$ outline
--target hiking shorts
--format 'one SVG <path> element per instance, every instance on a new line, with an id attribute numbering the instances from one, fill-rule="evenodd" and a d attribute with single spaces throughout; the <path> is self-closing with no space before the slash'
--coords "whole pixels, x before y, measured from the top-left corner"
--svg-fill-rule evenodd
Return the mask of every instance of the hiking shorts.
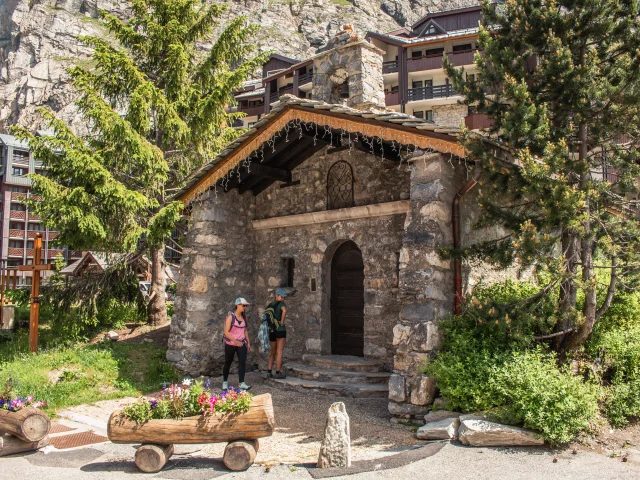
<path id="1" fill-rule="evenodd" d="M 277 331 L 270 332 L 269 335 L 269 341 L 274 343 L 277 339 L 281 338 L 285 338 L 286 340 L 286 330 L 275 330 Z"/>

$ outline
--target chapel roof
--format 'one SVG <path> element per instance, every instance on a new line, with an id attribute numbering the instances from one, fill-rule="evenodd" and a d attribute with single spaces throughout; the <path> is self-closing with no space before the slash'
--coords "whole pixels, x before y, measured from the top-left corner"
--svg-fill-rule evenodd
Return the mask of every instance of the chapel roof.
<path id="1" fill-rule="evenodd" d="M 250 129 L 231 143 L 209 162 L 193 174 L 185 186 L 176 193 L 175 197 L 187 205 L 209 189 L 235 169 L 238 173 L 242 165 L 247 166 L 247 160 L 266 144 L 273 140 L 274 135 L 286 128 L 292 122 L 316 125 L 316 130 L 320 134 L 329 130 L 356 133 L 372 138 L 400 145 L 410 145 L 423 150 L 430 150 L 462 157 L 466 157 L 466 151 L 458 141 L 461 131 L 459 127 L 438 125 L 407 114 L 384 109 L 373 109 L 357 110 L 343 105 L 298 98 L 292 95 L 284 95 L 273 105 L 270 113 L 264 116 Z"/>

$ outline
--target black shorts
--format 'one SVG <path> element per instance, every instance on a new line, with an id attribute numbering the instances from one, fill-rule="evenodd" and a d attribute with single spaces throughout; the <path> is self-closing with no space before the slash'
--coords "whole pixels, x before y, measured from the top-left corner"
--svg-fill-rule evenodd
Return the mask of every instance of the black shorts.
<path id="1" fill-rule="evenodd" d="M 274 342 L 277 340 L 275 339 L 284 338 L 286 339 L 286 330 L 281 331 L 275 330 L 277 331 L 271 332 L 269 334 L 269 340 L 270 342 Z"/>

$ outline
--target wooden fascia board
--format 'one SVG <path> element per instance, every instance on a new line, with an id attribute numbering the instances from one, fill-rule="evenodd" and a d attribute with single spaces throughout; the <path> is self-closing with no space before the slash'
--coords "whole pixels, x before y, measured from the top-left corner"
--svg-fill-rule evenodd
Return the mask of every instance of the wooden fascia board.
<path id="1" fill-rule="evenodd" d="M 384 35 L 373 32 L 368 32 L 365 38 L 374 38 L 388 44 L 396 46 L 401 46 L 410 45 L 408 43 L 393 39 L 388 37 Z"/>
<path id="2" fill-rule="evenodd" d="M 447 153 L 461 157 L 466 157 L 466 150 L 454 137 L 395 124 L 321 110 L 312 110 L 293 105 L 285 108 L 267 125 L 244 141 L 242 145 L 220 162 L 195 184 L 177 198 L 187 205 L 204 193 L 231 170 L 255 151 L 275 134 L 284 128 L 291 121 L 296 120 L 306 123 L 312 123 L 347 132 L 357 132 L 370 137 L 377 137 L 387 141 L 394 141 L 404 145 L 413 145 L 421 149 L 432 149 L 442 153 Z"/>

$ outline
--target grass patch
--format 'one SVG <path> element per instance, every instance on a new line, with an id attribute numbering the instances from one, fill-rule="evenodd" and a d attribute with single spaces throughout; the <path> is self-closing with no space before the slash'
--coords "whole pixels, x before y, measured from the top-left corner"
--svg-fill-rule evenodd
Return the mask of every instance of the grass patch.
<path id="1" fill-rule="evenodd" d="M 353 5 L 350 1 L 346 0 L 331 0 L 333 4 L 337 5 L 338 6 L 342 6 L 344 7 Z"/>
<path id="2" fill-rule="evenodd" d="M 0 343 L 0 383 L 10 376 L 17 382 L 15 393 L 20 396 L 31 395 L 48 403 L 47 413 L 54 414 L 57 410 L 75 405 L 128 396 L 136 396 L 139 391 L 145 393 L 160 390 L 164 381 L 170 382 L 178 379 L 180 375 L 165 359 L 166 350 L 153 344 L 101 343 L 92 345 L 80 344 L 42 349 L 38 354 L 28 354 L 28 332 L 19 332 L 9 341 Z M 49 336 L 44 330 L 43 334 L 45 346 Z"/>

